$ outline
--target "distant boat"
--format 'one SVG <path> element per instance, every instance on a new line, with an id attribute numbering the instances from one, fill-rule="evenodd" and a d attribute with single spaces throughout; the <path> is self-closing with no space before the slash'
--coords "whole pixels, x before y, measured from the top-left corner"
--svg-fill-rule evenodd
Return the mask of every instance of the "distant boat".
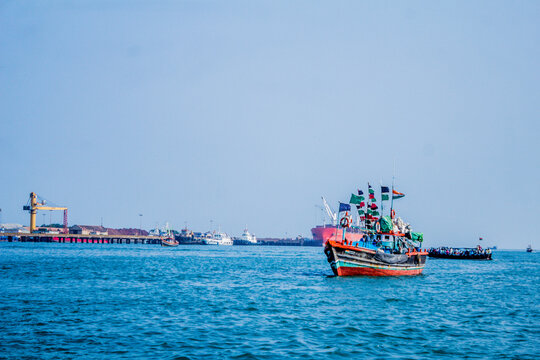
<path id="1" fill-rule="evenodd" d="M 428 256 L 434 258 L 452 259 L 471 260 L 492 260 L 492 254 L 491 249 L 482 249 L 479 245 L 475 248 L 450 248 L 448 247 L 432 248 L 428 250 Z"/>
<path id="2" fill-rule="evenodd" d="M 187 245 L 191 245 L 195 244 L 198 245 L 202 245 L 206 243 L 203 240 L 203 234 L 189 230 L 188 228 L 183 228 L 177 236 L 175 236 L 176 240 L 178 240 L 179 244 Z"/>
<path id="3" fill-rule="evenodd" d="M 226 245 L 228 246 L 233 245 L 233 241 L 231 237 L 224 233 L 218 232 L 217 232 L 208 237 L 205 237 L 204 240 L 207 245 Z"/>
<path id="4" fill-rule="evenodd" d="M 526 251 L 530 253 L 533 252 L 532 246 L 530 245 L 529 244 L 526 250 Z"/>
<path id="5" fill-rule="evenodd" d="M 161 246 L 174 247 L 178 246 L 180 244 L 170 232 L 166 237 L 161 238 Z"/>
<path id="6" fill-rule="evenodd" d="M 238 238 L 233 239 L 234 245 L 253 245 L 257 244 L 257 240 L 256 236 L 250 233 L 246 227 L 242 235 Z"/>

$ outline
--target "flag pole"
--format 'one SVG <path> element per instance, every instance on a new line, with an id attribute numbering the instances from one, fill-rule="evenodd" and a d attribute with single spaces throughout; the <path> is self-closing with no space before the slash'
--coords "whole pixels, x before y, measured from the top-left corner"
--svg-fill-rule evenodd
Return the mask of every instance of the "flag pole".
<path id="1" fill-rule="evenodd" d="M 336 220 L 335 237 L 335 241 L 338 241 L 338 232 L 340 225 L 340 221 L 339 217 L 340 211 L 340 203 L 338 200 L 338 210 L 336 216 Z"/>
<path id="2" fill-rule="evenodd" d="M 367 225 L 367 221 L 368 219 L 366 215 L 366 227 L 370 229 L 370 231 L 372 227 L 372 223 L 371 206 L 371 198 L 370 185 L 368 181 L 368 199 L 369 201 L 370 202 L 366 201 L 366 205 L 367 209 L 366 210 L 366 214 L 369 214 L 370 218 L 369 219 L 369 228 Z"/>
<path id="3" fill-rule="evenodd" d="M 394 187 L 395 169 L 395 160 L 394 158 L 393 167 L 392 185 L 392 191 L 390 195 L 391 197 L 391 203 L 390 214 L 392 214 L 393 206 L 393 202 L 394 196 L 393 198 L 394 192 Z"/>
<path id="4" fill-rule="evenodd" d="M 381 212 L 380 217 L 381 219 L 384 215 L 384 210 L 382 190 L 382 178 L 380 181 L 381 197 Z"/>

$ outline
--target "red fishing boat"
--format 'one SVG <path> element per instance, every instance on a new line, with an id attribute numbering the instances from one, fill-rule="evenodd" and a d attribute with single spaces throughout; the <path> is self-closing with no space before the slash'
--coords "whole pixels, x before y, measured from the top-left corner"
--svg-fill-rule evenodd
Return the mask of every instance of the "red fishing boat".
<path id="1" fill-rule="evenodd" d="M 161 238 L 161 246 L 174 247 L 178 246 L 179 244 L 179 242 L 175 239 L 174 235 L 169 233 L 166 237 Z"/>
<path id="2" fill-rule="evenodd" d="M 411 227 L 400 218 L 396 217 L 393 207 L 393 200 L 405 196 L 392 188 L 392 203 L 390 210 L 390 216 L 379 216 L 378 207 L 375 203 L 374 191 L 368 182 L 369 194 L 369 200 L 367 206 L 364 201 L 363 192 L 359 190 L 358 195 L 352 194 L 349 204 L 340 203 L 339 212 L 346 212 L 339 222 L 342 232 L 341 237 L 332 237 L 325 243 L 324 252 L 335 276 L 354 276 L 358 275 L 371 276 L 389 276 L 418 275 L 422 273 L 425 265 L 428 252 L 419 248 L 423 240 L 423 233 L 411 232 Z M 347 229 L 351 227 L 353 217 L 348 213 L 351 209 L 350 203 L 356 205 L 360 219 L 364 225 L 361 238 L 357 240 L 351 240 L 346 237 Z M 389 200 L 389 188 L 381 185 L 381 200 Z M 381 204 L 381 213 L 383 208 Z"/>
<path id="3" fill-rule="evenodd" d="M 414 275 L 421 274 L 424 268 L 428 252 L 412 248 L 400 253 L 386 252 L 372 243 L 369 236 L 367 241 L 354 242 L 329 240 L 326 245 L 324 250 L 333 272 L 337 276 L 356 276 L 360 275 L 369 276 L 391 276 Z"/>

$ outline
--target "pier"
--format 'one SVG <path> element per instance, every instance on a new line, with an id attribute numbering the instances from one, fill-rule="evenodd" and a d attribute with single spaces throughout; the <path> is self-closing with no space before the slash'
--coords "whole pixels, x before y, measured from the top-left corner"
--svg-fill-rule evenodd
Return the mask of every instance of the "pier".
<path id="1" fill-rule="evenodd" d="M 99 244 L 103 243 L 114 244 L 160 244 L 161 242 L 160 237 L 156 236 L 132 235 L 98 235 L 74 234 L 26 233 L 2 233 L 1 236 L 7 238 L 8 242 L 16 241 L 23 242 L 44 242 L 51 243 L 55 242 L 60 243 L 95 243 Z"/>

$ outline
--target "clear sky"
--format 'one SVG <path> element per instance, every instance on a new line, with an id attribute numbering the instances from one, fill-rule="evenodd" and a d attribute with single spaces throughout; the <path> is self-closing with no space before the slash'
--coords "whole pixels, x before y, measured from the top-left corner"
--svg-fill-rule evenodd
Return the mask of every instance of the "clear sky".
<path id="1" fill-rule="evenodd" d="M 0 149 L 2 168 L 0 199 L 2 222 L 28 223 L 28 213 L 21 211 L 31 191 L 69 209 L 70 224 L 100 224 L 111 227 L 139 227 L 140 213 L 145 229 L 167 221 L 175 228 L 188 227 L 200 231 L 219 226 L 231 235 L 239 235 L 246 224 L 258 237 L 310 235 L 310 228 L 321 222 L 320 195 L 324 195 L 334 208 L 359 187 L 366 190 L 368 182 L 390 184 L 395 160 L 396 188 L 407 196 L 396 202 L 397 213 L 425 235 L 426 245 L 474 246 L 481 235 L 485 244 L 514 249 L 540 245 L 537 228 L 540 215 L 540 116 L 540 2 L 536 1 L 15 1 L 1 0 L 0 7 Z M 61 213 L 54 213 L 51 219 L 61 223 Z M 50 218 L 37 215 L 39 224 Z"/>

